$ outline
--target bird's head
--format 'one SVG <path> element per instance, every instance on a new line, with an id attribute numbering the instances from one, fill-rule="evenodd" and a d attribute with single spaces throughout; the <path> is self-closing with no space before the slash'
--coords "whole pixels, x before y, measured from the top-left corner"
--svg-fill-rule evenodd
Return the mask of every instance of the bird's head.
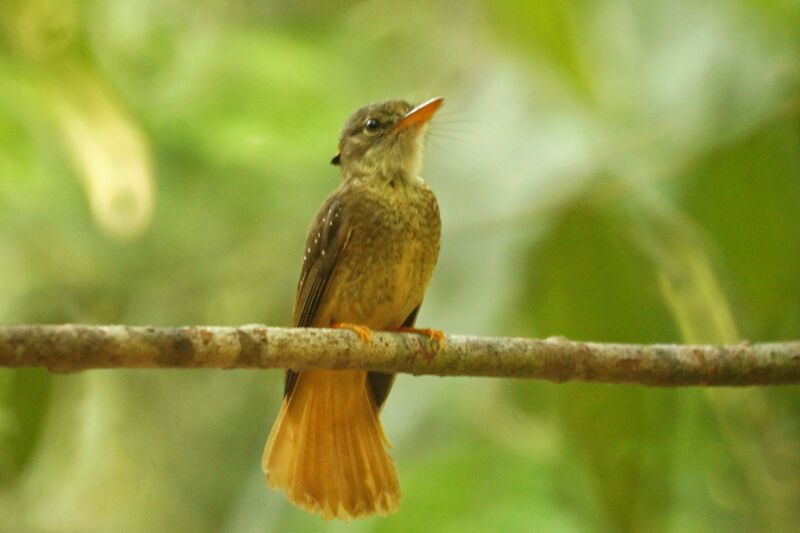
<path id="1" fill-rule="evenodd" d="M 371 104 L 361 108 L 351 115 L 344 126 L 340 139 L 338 152 L 330 163 L 337 165 L 341 165 L 344 177 L 366 176 L 389 179 L 397 177 L 407 180 L 414 180 L 421 169 L 424 134 L 428 122 L 443 102 L 443 97 L 437 97 L 415 107 L 403 100 L 390 100 Z"/>

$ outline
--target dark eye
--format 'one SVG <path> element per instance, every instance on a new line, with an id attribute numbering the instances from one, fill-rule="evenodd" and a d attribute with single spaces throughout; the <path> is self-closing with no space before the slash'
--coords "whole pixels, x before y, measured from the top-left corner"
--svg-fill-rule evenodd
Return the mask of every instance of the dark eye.
<path id="1" fill-rule="evenodd" d="M 379 129 L 381 125 L 379 121 L 373 118 L 371 118 L 366 121 L 365 126 L 366 131 L 370 132 L 374 132 L 378 130 Z"/>

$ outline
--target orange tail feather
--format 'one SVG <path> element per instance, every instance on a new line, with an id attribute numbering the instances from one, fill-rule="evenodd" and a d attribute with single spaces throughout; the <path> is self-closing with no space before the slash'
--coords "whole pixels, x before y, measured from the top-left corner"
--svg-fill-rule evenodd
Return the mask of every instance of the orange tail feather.
<path id="1" fill-rule="evenodd" d="M 386 449 L 389 444 L 383 432 L 376 409 L 367 389 L 365 372 L 349 371 L 314 370 L 300 374 L 289 398 L 285 399 L 267 442 L 262 461 L 268 484 L 272 489 L 283 489 L 290 502 L 312 513 L 320 512 L 324 520 L 336 518 L 347 521 L 377 513 L 385 515 L 399 508 L 401 496 L 395 467 Z"/>

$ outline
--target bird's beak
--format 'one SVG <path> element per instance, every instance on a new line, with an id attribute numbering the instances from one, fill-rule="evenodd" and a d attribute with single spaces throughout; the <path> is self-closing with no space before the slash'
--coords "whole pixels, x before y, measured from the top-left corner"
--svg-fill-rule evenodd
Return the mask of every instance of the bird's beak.
<path id="1" fill-rule="evenodd" d="M 442 104 L 445 99 L 442 97 L 436 97 L 416 107 L 404 115 L 393 127 L 391 131 L 400 131 L 417 124 L 423 124 L 430 120 L 434 114 Z"/>

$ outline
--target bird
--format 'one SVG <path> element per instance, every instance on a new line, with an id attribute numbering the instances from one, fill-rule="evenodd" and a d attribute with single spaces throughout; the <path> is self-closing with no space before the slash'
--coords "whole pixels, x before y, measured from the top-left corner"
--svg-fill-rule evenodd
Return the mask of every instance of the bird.
<path id="1" fill-rule="evenodd" d="M 442 331 L 413 327 L 439 254 L 441 227 L 439 206 L 431 188 L 420 176 L 427 124 L 445 100 L 439 96 L 414 107 L 404 100 L 387 100 L 366 105 L 353 113 L 342 128 L 337 152 L 331 163 L 340 167 L 342 179 L 338 187 L 327 197 L 309 228 L 293 310 L 292 326 L 349 329 L 369 344 L 372 330 L 413 332 L 426 335 L 441 348 L 445 345 Z M 390 446 L 378 417 L 394 382 L 395 374 L 349 370 L 314 369 L 300 372 L 290 369 L 285 372 L 283 402 L 264 449 L 262 466 L 269 488 L 283 490 L 289 502 L 326 520 L 339 519 L 347 522 L 375 514 L 384 516 L 400 508 L 401 493 L 395 465 L 387 450 Z"/>

